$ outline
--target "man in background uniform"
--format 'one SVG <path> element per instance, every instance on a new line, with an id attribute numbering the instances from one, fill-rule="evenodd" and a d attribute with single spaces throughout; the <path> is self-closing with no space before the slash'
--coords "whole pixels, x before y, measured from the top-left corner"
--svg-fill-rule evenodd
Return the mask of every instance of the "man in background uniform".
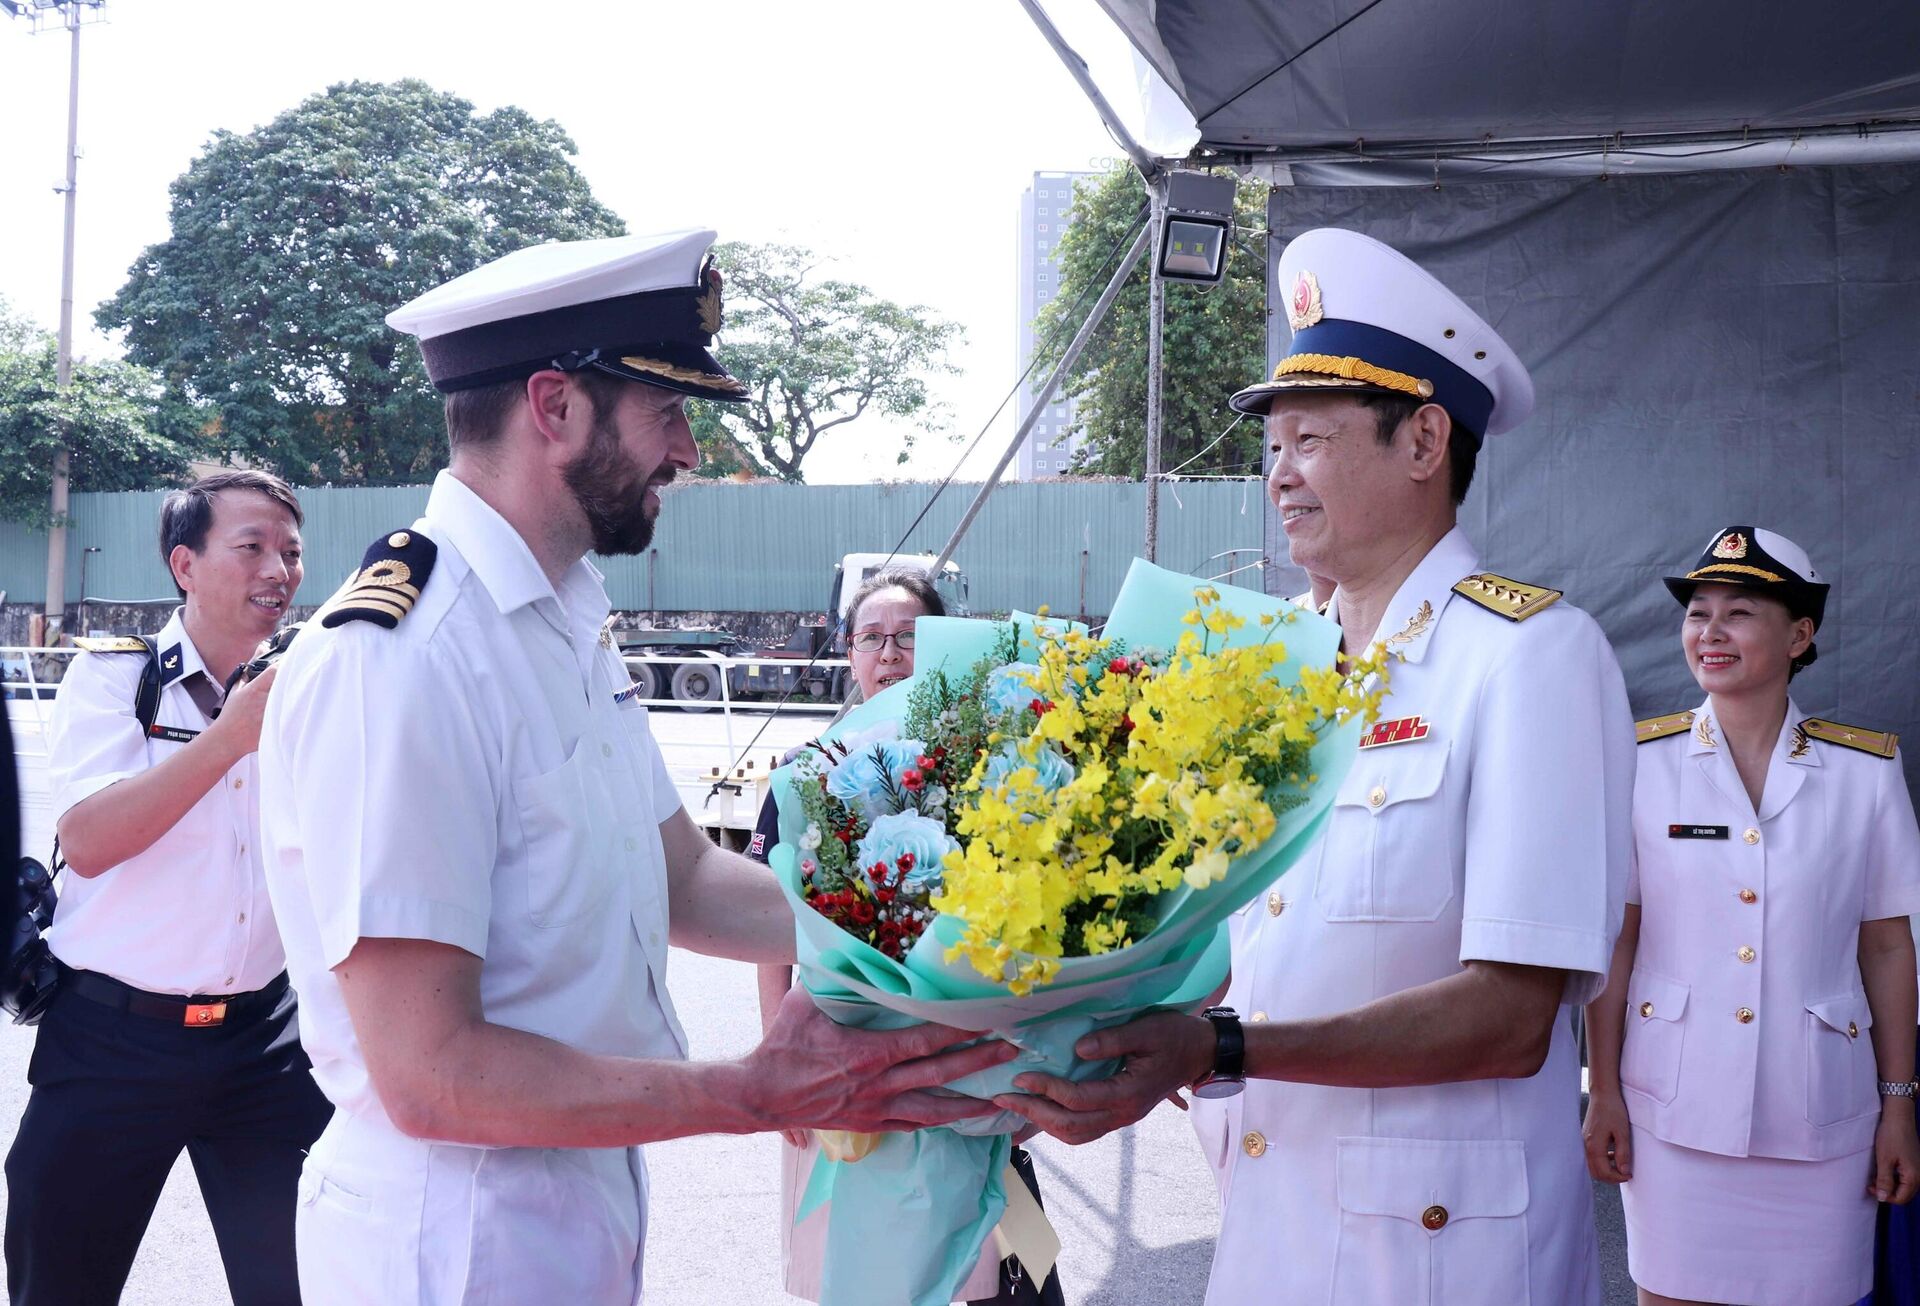
<path id="1" fill-rule="evenodd" d="M 294 1199 L 304 1151 L 318 1135 L 331 1110 L 309 1076 L 260 857 L 256 745 L 274 670 L 226 691 L 230 679 L 283 620 L 302 579 L 300 506 L 285 483 L 262 472 L 231 470 L 170 494 L 161 511 L 160 548 L 184 600 L 150 648 L 138 639 L 86 642 L 61 685 L 49 732 L 49 778 L 59 846 L 70 868 L 46 942 L 61 968 L 58 989 L 39 1026 L 29 1074 L 33 1089 L 5 1166 L 9 1193 L 4 1246 L 14 1306 L 79 1306 L 117 1301 L 163 1185 L 183 1147 L 194 1165 L 237 1306 L 298 1302 L 293 1240 Z M 157 656 L 158 709 L 144 730 L 136 706 L 150 658 Z"/>
<path id="2" fill-rule="evenodd" d="M 683 404 L 688 396 L 738 402 L 746 392 L 706 351 L 721 321 L 720 277 L 705 258 L 713 232 L 687 231 L 525 248 L 428 293 L 388 319 L 421 339 L 429 375 L 446 395 L 452 463 L 436 480 L 423 519 L 376 540 L 357 576 L 315 617 L 284 661 L 262 740 L 269 871 L 317 1079 L 339 1110 L 305 1168 L 297 1230 L 302 1286 L 313 1303 L 632 1303 L 640 1293 L 648 1182 L 638 1143 L 693 1134 L 811 1126 L 874 1130 L 954 1121 L 986 1106 L 922 1091 L 1013 1055 L 1006 1043 L 930 1055 L 967 1034 L 934 1026 L 876 1034 L 833 1026 L 802 993 L 791 994 L 759 1048 L 738 1062 L 692 1062 L 665 983 L 669 943 L 749 961 L 793 961 L 795 925 L 772 876 L 710 843 L 683 808 L 617 651 L 600 636 L 611 606 L 599 572 L 584 558 L 644 552 L 665 486 L 699 461 Z"/>
<path id="3" fill-rule="evenodd" d="M 1202 1142 L 1223 1179 L 1223 1220 L 1207 1299 L 1215 1306 L 1264 1301 L 1376 1306 L 1598 1306 L 1601 1280 L 1579 1125 L 1579 1059 L 1569 1005 L 1584 1003 L 1603 983 L 1623 909 L 1634 763 L 1632 722 L 1620 671 L 1598 625 L 1551 590 L 1484 572 L 1457 520 L 1481 440 L 1519 425 L 1533 405 L 1529 374 L 1499 335 L 1434 278 L 1386 246 L 1353 232 L 1321 229 L 1295 239 L 1279 264 L 1295 336 L 1272 379 L 1233 396 L 1235 408 L 1265 416 L 1272 458 L 1269 491 L 1297 565 L 1337 584 L 1327 609 L 1351 654 L 1378 642 L 1393 656 L 1381 718 L 1365 734 L 1322 836 L 1237 927 L 1228 1005 L 1199 1016 L 1160 1013 L 1087 1038 L 1081 1056 L 1127 1058 L 1115 1080 L 1086 1084 L 1022 1075 L 1029 1096 L 1002 1100 L 1062 1137 L 1078 1142 L 1136 1120 L 1176 1085 L 1194 1083 Z"/>

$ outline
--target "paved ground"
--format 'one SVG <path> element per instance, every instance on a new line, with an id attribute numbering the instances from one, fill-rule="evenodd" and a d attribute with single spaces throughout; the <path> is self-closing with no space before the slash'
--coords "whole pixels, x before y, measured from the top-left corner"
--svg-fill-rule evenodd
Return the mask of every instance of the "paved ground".
<path id="1" fill-rule="evenodd" d="M 1133 1129 L 1077 1150 L 1043 1139 L 1034 1144 L 1041 1187 L 1063 1244 L 1062 1275 L 1068 1301 L 1078 1306 L 1194 1306 L 1201 1301 L 1218 1217 L 1214 1187 L 1183 1117 L 1164 1107 Z M 686 1139 L 648 1149 L 654 1196 L 647 1257 L 650 1303 L 660 1306 L 781 1306 L 794 1300 L 778 1290 L 778 1165 L 775 1139 L 764 1137 Z M 190 1168 L 183 1159 L 172 1175 L 124 1297 L 129 1306 L 229 1306 L 215 1246 Z M 670 986 L 698 1058 L 722 1058 L 746 1052 L 758 1037 L 749 967 L 676 952 L 671 963 Z M 661 711 L 653 718 L 669 764 L 695 812 L 705 788 L 698 778 L 730 760 L 722 719 Z M 9 1146 L 24 1102 L 32 1031 L 0 1024 L 0 1147 Z M 1628 1306 L 1634 1298 L 1625 1278 L 1617 1199 L 1602 1193 L 1602 1243 L 1609 1279 L 1608 1306 Z M 44 794 L 39 785 L 36 732 L 15 703 L 34 848 L 44 833 Z M 754 751 L 757 765 L 818 729 L 821 717 L 778 718 Z M 760 718 L 737 716 L 733 748 L 744 746 Z"/>

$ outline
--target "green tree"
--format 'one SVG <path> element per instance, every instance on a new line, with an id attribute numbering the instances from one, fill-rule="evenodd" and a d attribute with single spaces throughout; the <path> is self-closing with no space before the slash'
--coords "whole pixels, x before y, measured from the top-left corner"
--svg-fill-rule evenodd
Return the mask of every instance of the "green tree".
<path id="1" fill-rule="evenodd" d="M 571 159 L 576 147 L 559 125 L 508 106 L 480 116 L 468 101 L 411 81 L 337 84 L 245 135 L 221 131 L 172 185 L 171 237 L 141 253 L 125 286 L 95 313 L 102 330 L 124 330 L 129 359 L 158 371 L 175 393 L 205 408 L 224 449 L 300 483 L 400 483 L 425 479 L 445 457 L 444 425 L 415 344 L 384 325 L 384 314 L 435 285 L 528 243 L 621 234 L 620 219 L 597 201 Z"/>
<path id="2" fill-rule="evenodd" d="M 696 405 L 693 417 L 707 475 L 753 470 L 791 482 L 801 481 L 803 461 L 824 433 L 873 412 L 915 420 L 922 431 L 943 432 L 943 413 L 929 395 L 929 378 L 954 372 L 945 353 L 961 336 L 960 326 L 936 318 L 924 308 L 903 306 L 881 298 L 863 286 L 818 275 L 820 260 L 808 250 L 784 245 L 731 242 L 716 246 L 715 257 L 725 276 L 725 321 L 714 352 L 723 364 L 750 388 L 749 402 L 733 405 Z M 895 461 L 906 462 L 915 435 L 910 429 Z"/>
<path id="3" fill-rule="evenodd" d="M 1213 288 L 1170 282 L 1166 285 L 1163 342 L 1162 468 L 1170 470 L 1203 451 L 1237 416 L 1227 405 L 1228 396 L 1264 375 L 1266 186 L 1255 181 L 1239 185 L 1236 203 L 1236 238 L 1223 281 Z M 1083 437 L 1074 459 L 1074 471 L 1144 477 L 1149 307 L 1148 260 L 1143 257 L 1061 388 L 1076 401 L 1075 431 Z M 1109 259 L 1126 247 L 1148 201 L 1144 183 L 1133 168 L 1123 164 L 1077 184 L 1071 218 L 1057 248 L 1061 267 L 1057 293 L 1036 318 L 1036 384 L 1058 360 L 1112 273 Z M 1259 475 L 1263 441 L 1261 424 L 1248 419 L 1191 465 L 1189 472 Z"/>
<path id="4" fill-rule="evenodd" d="M 148 370 L 121 361 L 75 362 L 68 387 L 56 390 L 57 343 L 54 335 L 13 314 L 0 299 L 0 519 L 44 529 L 51 524 L 50 499 L 54 458 L 63 446 L 70 450 L 70 488 L 76 492 L 142 489 L 175 483 L 185 475 L 189 461 L 208 452 L 195 427 L 195 413 L 167 397 L 160 379 Z"/>

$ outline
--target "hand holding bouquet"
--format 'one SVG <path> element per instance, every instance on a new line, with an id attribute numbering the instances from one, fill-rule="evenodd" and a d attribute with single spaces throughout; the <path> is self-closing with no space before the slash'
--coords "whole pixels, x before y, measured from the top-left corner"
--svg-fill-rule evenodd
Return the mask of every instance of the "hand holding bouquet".
<path id="1" fill-rule="evenodd" d="M 1004 623 L 921 618 L 917 675 L 851 714 L 825 741 L 775 777 L 782 835 L 771 861 L 796 908 L 802 980 L 821 1008 L 840 1022 L 889 1027 L 924 1019 L 993 1032 L 1024 1049 L 1015 1062 L 950 1086 L 984 1098 L 1007 1089 L 1014 1074 L 1036 1069 L 1080 1079 L 1113 1073 L 1113 1064 L 1077 1062 L 1070 1051 L 1080 1035 L 1155 1007 L 1192 1008 L 1226 976 L 1225 917 L 1263 890 L 1316 835 L 1360 729 L 1381 695 L 1376 662 L 1336 670 L 1338 628 L 1279 600 L 1230 587 L 1214 588 L 1136 562 L 1102 638 L 1035 618 Z M 947 1302 L 1002 1214 L 1008 1133 L 1024 1122 L 1006 1113 L 965 1125 L 834 1146 L 858 1162 L 822 1161 L 800 1213 L 831 1200 L 823 1296 L 828 1303 Z"/>

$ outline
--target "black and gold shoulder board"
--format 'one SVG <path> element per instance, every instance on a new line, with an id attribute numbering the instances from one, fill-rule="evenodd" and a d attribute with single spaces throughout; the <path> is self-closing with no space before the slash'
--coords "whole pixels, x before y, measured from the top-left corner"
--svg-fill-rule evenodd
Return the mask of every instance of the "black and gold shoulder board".
<path id="1" fill-rule="evenodd" d="M 1635 725 L 1636 743 L 1644 743 L 1684 732 L 1694 723 L 1695 715 L 1692 710 L 1679 712 L 1637 721 Z"/>
<path id="2" fill-rule="evenodd" d="M 111 636 L 94 638 L 80 637 L 75 638 L 75 645 L 85 651 L 93 653 L 147 653 L 149 649 L 147 644 L 136 636 Z"/>
<path id="3" fill-rule="evenodd" d="M 1479 573 L 1465 578 L 1452 587 L 1453 591 L 1483 607 L 1514 622 L 1522 621 L 1550 606 L 1564 595 L 1561 591 L 1520 582 L 1490 573 Z"/>
<path id="4" fill-rule="evenodd" d="M 322 626 L 332 628 L 353 620 L 366 620 L 392 630 L 417 601 L 429 577 L 437 555 L 437 544 L 418 531 L 398 530 L 378 539 L 364 554 L 361 566 L 318 613 Z"/>
<path id="5" fill-rule="evenodd" d="M 1799 729 L 1812 738 L 1889 759 L 1894 756 L 1898 741 L 1897 734 L 1841 724 L 1817 718 L 1810 718 L 1801 722 Z"/>

